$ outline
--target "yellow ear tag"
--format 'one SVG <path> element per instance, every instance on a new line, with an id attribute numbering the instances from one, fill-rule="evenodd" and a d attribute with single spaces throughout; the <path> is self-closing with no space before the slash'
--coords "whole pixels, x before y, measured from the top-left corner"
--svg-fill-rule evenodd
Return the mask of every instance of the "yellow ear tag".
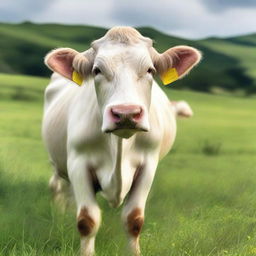
<path id="1" fill-rule="evenodd" d="M 73 70 L 72 77 L 73 82 L 74 82 L 80 86 L 81 86 L 83 82 L 83 78 L 78 72 L 74 71 Z"/>
<path id="2" fill-rule="evenodd" d="M 170 84 L 171 83 L 175 81 L 179 78 L 176 68 L 171 68 L 169 69 L 160 76 L 161 79 L 164 85 Z"/>

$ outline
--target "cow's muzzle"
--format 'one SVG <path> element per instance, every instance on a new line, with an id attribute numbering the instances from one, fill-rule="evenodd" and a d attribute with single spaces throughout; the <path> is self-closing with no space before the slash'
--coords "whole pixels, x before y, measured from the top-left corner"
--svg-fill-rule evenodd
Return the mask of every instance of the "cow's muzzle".
<path id="1" fill-rule="evenodd" d="M 111 110 L 111 116 L 112 120 L 117 126 L 131 128 L 136 128 L 132 126 L 135 126 L 140 122 L 143 116 L 143 112 L 142 107 L 135 105 L 119 105 L 111 107 L 110 112 Z"/>
<path id="2" fill-rule="evenodd" d="M 107 112 L 108 118 L 108 122 L 109 124 L 104 131 L 104 132 L 109 133 L 113 133 L 121 137 L 123 137 L 127 138 L 134 134 L 135 132 L 140 131 L 148 131 L 148 127 L 144 124 L 145 115 L 144 111 L 142 107 L 138 105 L 127 104 L 123 104 L 121 105 L 115 105 L 110 107 Z"/>

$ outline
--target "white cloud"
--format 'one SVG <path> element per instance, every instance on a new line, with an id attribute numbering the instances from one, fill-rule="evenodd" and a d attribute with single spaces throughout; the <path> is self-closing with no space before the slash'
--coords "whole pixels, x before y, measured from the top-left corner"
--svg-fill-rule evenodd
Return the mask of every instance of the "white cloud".
<path id="1" fill-rule="evenodd" d="M 55 0 L 34 1 L 28 0 L 6 0 L 0 2 L 0 19 L 1 21 L 14 22 L 18 22 L 31 19 L 32 16 L 46 11 Z"/>
<path id="2" fill-rule="evenodd" d="M 235 35 L 251 33 L 255 33 L 256 29 L 256 21 L 255 17 L 256 9 L 254 8 L 232 8 L 220 13 L 213 13 L 211 12 L 205 13 L 196 18 L 191 21 L 190 26 L 185 27 L 185 31 L 180 30 L 176 33 L 185 37 L 191 33 L 191 37 L 196 38 L 211 36 L 215 36 L 226 37 Z M 193 30 L 194 25 L 194 32 Z"/>
<path id="3" fill-rule="evenodd" d="M 114 25 L 111 20 L 110 15 L 111 11 L 113 8 L 113 1 L 108 1 L 95 0 L 91 1 L 73 0 L 74 1 L 68 0 L 55 0 L 54 4 L 45 12 L 38 15 L 36 14 L 33 18 L 34 21 L 39 22 L 53 22 L 73 24 L 89 24 L 108 27 Z"/>
<path id="4" fill-rule="evenodd" d="M 248 8 L 256 7 L 256 1 L 254 0 L 198 0 L 212 12 L 221 12 L 232 9 L 233 8 Z"/>
<path id="5" fill-rule="evenodd" d="M 240 0 L 228 1 L 218 0 L 191 0 L 187 1 L 175 0 L 160 0 L 156 1 L 142 0 L 75 0 L 46 0 L 42 1 L 28 0 L 9 0 L 0 2 L 0 21 L 13 21 L 17 22 L 27 20 L 31 20 L 37 22 L 53 22 L 71 24 L 88 24 L 106 27 L 111 27 L 117 25 L 148 26 L 152 26 L 165 32 L 171 34 L 188 38 L 197 38 L 209 36 L 227 36 L 246 33 L 251 33 L 256 31 L 256 21 L 255 17 L 256 9 L 256 0 Z"/>

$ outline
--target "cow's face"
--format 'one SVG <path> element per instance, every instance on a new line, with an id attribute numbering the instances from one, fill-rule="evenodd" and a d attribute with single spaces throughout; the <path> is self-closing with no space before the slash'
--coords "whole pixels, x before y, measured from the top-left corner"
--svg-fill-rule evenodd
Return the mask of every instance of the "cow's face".
<path id="1" fill-rule="evenodd" d="M 78 72 L 86 82 L 87 79 L 94 79 L 95 89 L 100 110 L 102 114 L 102 132 L 109 133 L 113 133 L 123 138 L 127 138 L 139 131 L 150 131 L 149 115 L 151 98 L 151 89 L 153 81 L 153 76 L 156 72 L 160 75 L 164 74 L 169 70 L 175 68 L 179 78 L 185 75 L 200 59 L 200 54 L 196 49 L 185 46 L 175 47 L 171 48 L 162 54 L 157 53 L 152 46 L 152 40 L 142 37 L 137 31 L 131 28 L 113 28 L 102 38 L 92 43 L 92 48 L 83 53 L 79 53 L 74 50 L 67 48 L 58 49 L 48 54 L 45 61 L 48 67 L 55 71 L 72 80 L 74 71 Z"/>
<path id="2" fill-rule="evenodd" d="M 118 45 L 112 45 L 110 44 L 99 48 L 95 57 L 92 69 L 92 73 L 95 84 L 96 92 L 99 106 L 101 110 L 103 119 L 102 126 L 102 131 L 107 133 L 112 132 L 122 137 L 129 137 L 138 131 L 149 131 L 150 127 L 149 120 L 149 112 L 151 96 L 151 90 L 155 69 L 148 49 L 144 46 L 139 44 L 134 46 Z"/>

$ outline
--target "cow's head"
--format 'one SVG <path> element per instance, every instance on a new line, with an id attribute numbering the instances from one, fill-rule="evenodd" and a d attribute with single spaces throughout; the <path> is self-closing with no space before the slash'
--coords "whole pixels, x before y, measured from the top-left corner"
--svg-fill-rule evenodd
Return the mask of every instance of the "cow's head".
<path id="1" fill-rule="evenodd" d="M 156 74 L 162 76 L 175 68 L 176 75 L 181 78 L 185 75 L 200 61 L 201 56 L 198 50 L 191 47 L 185 46 L 172 47 L 160 55 L 152 46 L 152 40 L 144 37 L 135 29 L 128 27 L 114 27 L 106 33 L 106 35 L 100 39 L 93 42 L 90 49 L 81 53 L 69 48 L 62 48 L 54 50 L 47 55 L 45 59 L 46 65 L 52 70 L 59 73 L 70 80 L 74 80 L 74 71 L 80 75 L 84 80 L 83 85 L 86 86 L 88 79 L 94 79 L 95 89 L 98 101 L 98 104 L 102 114 L 102 131 L 106 133 L 111 132 L 121 137 L 127 138 L 139 131 L 149 131 L 150 127 L 149 118 L 149 113 L 151 98 L 151 89 L 153 81 L 153 76 Z"/>

